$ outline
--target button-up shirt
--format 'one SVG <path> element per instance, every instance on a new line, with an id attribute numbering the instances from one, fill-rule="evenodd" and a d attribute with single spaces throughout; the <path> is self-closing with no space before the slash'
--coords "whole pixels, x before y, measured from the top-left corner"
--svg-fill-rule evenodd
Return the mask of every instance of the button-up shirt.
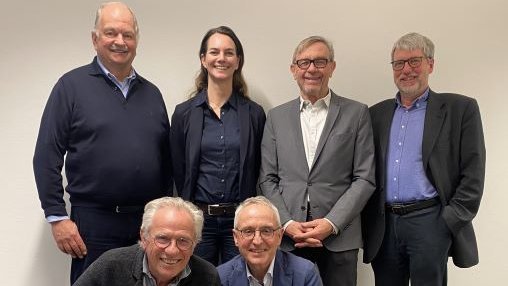
<path id="1" fill-rule="evenodd" d="M 125 98 L 126 98 L 130 87 L 131 82 L 136 78 L 136 75 L 134 69 L 132 68 L 129 75 L 123 81 L 119 81 L 102 63 L 99 58 L 98 56 L 97 58 L 97 62 L 103 72 L 121 91 Z"/>
<path id="2" fill-rule="evenodd" d="M 398 94 L 396 99 L 397 105 L 391 126 L 389 143 L 387 155 L 386 190 L 386 200 L 388 204 L 399 203 L 405 203 L 429 199 L 436 196 L 437 192 L 428 179 L 423 167 L 422 152 L 422 144 L 425 118 L 428 96 L 428 88 L 425 93 L 414 101 L 410 107 L 404 107 L 400 101 L 400 95 Z"/>
<path id="3" fill-rule="evenodd" d="M 330 90 L 325 97 L 318 100 L 313 104 L 311 102 L 300 97 L 300 120 L 305 151 L 305 153 L 309 169 L 310 170 L 314 161 L 316 150 L 325 124 L 331 97 Z"/>
<path id="4" fill-rule="evenodd" d="M 237 95 L 233 94 L 225 104 L 220 108 L 220 119 L 209 106 L 206 93 L 201 93 L 202 97 L 197 100 L 197 105 L 201 106 L 203 110 L 203 130 L 201 143 L 199 172 L 197 182 L 195 196 L 195 201 L 208 204 L 235 202 L 239 202 L 240 137 Z"/>
<path id="5" fill-rule="evenodd" d="M 143 286 L 157 286 L 155 279 L 151 274 L 149 270 L 147 256 L 145 253 L 143 260 L 143 271 L 142 269 L 143 277 Z M 177 286 L 181 280 L 187 277 L 191 274 L 191 270 L 188 264 L 186 266 L 179 276 L 175 277 L 168 285 L 169 286 Z"/>

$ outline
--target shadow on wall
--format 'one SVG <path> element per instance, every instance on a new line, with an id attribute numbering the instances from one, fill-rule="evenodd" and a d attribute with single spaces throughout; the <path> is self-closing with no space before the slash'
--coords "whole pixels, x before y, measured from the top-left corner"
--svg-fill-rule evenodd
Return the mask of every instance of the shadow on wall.
<path id="1" fill-rule="evenodd" d="M 34 257 L 32 261 L 32 265 L 27 269 L 27 273 L 25 277 L 20 277 L 20 285 L 24 286 L 41 285 L 69 285 L 70 281 L 70 269 L 71 257 L 61 252 L 57 247 L 53 239 L 50 226 L 43 220 L 39 225 L 39 230 L 34 233 L 40 234 L 39 235 L 38 243 L 34 251 Z"/>

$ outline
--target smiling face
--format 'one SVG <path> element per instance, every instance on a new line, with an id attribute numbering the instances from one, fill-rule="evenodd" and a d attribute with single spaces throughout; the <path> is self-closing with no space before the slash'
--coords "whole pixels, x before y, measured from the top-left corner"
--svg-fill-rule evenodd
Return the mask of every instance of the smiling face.
<path id="1" fill-rule="evenodd" d="M 129 72 L 136 53 L 137 43 L 137 35 L 135 29 L 134 18 L 131 12 L 125 5 L 119 4 L 111 4 L 103 7 L 95 29 L 92 33 L 92 38 L 93 44 L 99 58 L 106 68 L 116 76 L 118 72 L 121 73 Z"/>
<path id="2" fill-rule="evenodd" d="M 208 39 L 206 52 L 201 55 L 201 63 L 208 73 L 208 80 L 217 82 L 224 81 L 233 81 L 233 74 L 238 69 L 240 60 L 236 52 L 236 47 L 233 41 L 229 36 L 219 33 L 215 33 Z"/>
<path id="3" fill-rule="evenodd" d="M 266 273 L 271 262 L 275 256 L 282 239 L 282 229 L 278 229 L 277 219 L 272 209 L 265 205 L 253 204 L 245 207 L 237 216 L 237 225 L 234 231 L 234 239 L 239 251 L 246 261 L 252 273 Z M 260 231 L 255 231 L 254 237 L 250 239 L 244 238 L 239 230 L 244 230 L 249 229 L 253 230 L 268 229 L 277 229 L 271 238 L 262 237 Z"/>
<path id="4" fill-rule="evenodd" d="M 306 69 L 299 68 L 294 62 L 290 68 L 294 78 L 300 88 L 302 97 L 307 100 L 314 102 L 318 99 L 325 97 L 328 92 L 328 82 L 332 75 L 336 65 L 335 61 L 329 61 L 325 67 L 321 68 L 316 68 L 314 64 L 312 64 Z M 303 50 L 296 56 L 295 61 L 306 59 L 310 60 L 321 59 L 326 59 L 330 60 L 330 52 L 325 44 L 321 42 L 317 42 L 312 44 Z"/>
<path id="5" fill-rule="evenodd" d="M 154 214 L 150 228 L 148 231 L 149 236 L 145 236 L 141 231 L 141 244 L 146 253 L 148 262 L 149 271 L 159 284 L 160 280 L 166 285 L 183 271 L 192 255 L 195 244 L 188 250 L 182 250 L 177 247 L 176 239 L 180 238 L 184 238 L 195 242 L 195 232 L 193 220 L 191 216 L 186 210 L 168 207 L 164 207 L 157 210 Z M 154 237 L 163 237 L 171 239 L 170 245 L 164 248 L 157 246 L 154 241 Z"/>
<path id="6" fill-rule="evenodd" d="M 428 79 L 433 70 L 434 63 L 432 59 L 427 58 L 421 49 L 407 50 L 396 49 L 393 54 L 393 61 L 406 60 L 416 57 L 423 57 L 421 65 L 415 68 L 411 67 L 408 63 L 405 63 L 404 68 L 398 71 L 393 70 L 394 81 L 399 91 L 404 105 L 410 104 L 417 98 L 423 94 L 428 87 Z"/>

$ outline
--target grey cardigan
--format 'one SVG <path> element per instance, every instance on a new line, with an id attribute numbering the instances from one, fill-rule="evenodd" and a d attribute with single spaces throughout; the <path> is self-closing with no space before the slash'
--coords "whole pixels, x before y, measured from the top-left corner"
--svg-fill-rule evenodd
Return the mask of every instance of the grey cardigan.
<path id="1" fill-rule="evenodd" d="M 143 286 L 143 278 L 142 274 L 144 251 L 138 244 L 131 246 L 109 250 L 102 255 L 93 263 L 89 267 L 78 279 L 73 286 L 97 286 L 101 285 L 108 286 Z M 220 280 L 216 268 L 208 262 L 194 255 L 189 259 L 189 265 L 191 269 L 191 274 L 179 282 L 179 286 L 198 286 L 207 285 L 220 286 Z"/>

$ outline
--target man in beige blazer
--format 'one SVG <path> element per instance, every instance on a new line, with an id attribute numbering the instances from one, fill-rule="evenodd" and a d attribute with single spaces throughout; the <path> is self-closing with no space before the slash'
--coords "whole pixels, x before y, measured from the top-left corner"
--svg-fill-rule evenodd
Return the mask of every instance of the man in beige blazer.
<path id="1" fill-rule="evenodd" d="M 328 82 L 335 68 L 334 53 L 332 45 L 324 37 L 313 36 L 303 40 L 296 48 L 290 70 L 300 88 L 300 96 L 289 102 L 270 110 L 267 117 L 261 149 L 262 157 L 260 176 L 260 190 L 278 207 L 285 234 L 280 247 L 317 263 L 324 285 L 356 285 L 358 250 L 362 245 L 360 213 L 375 188 L 374 181 L 374 150 L 370 116 L 366 105 L 337 95 L 329 89 Z"/>

